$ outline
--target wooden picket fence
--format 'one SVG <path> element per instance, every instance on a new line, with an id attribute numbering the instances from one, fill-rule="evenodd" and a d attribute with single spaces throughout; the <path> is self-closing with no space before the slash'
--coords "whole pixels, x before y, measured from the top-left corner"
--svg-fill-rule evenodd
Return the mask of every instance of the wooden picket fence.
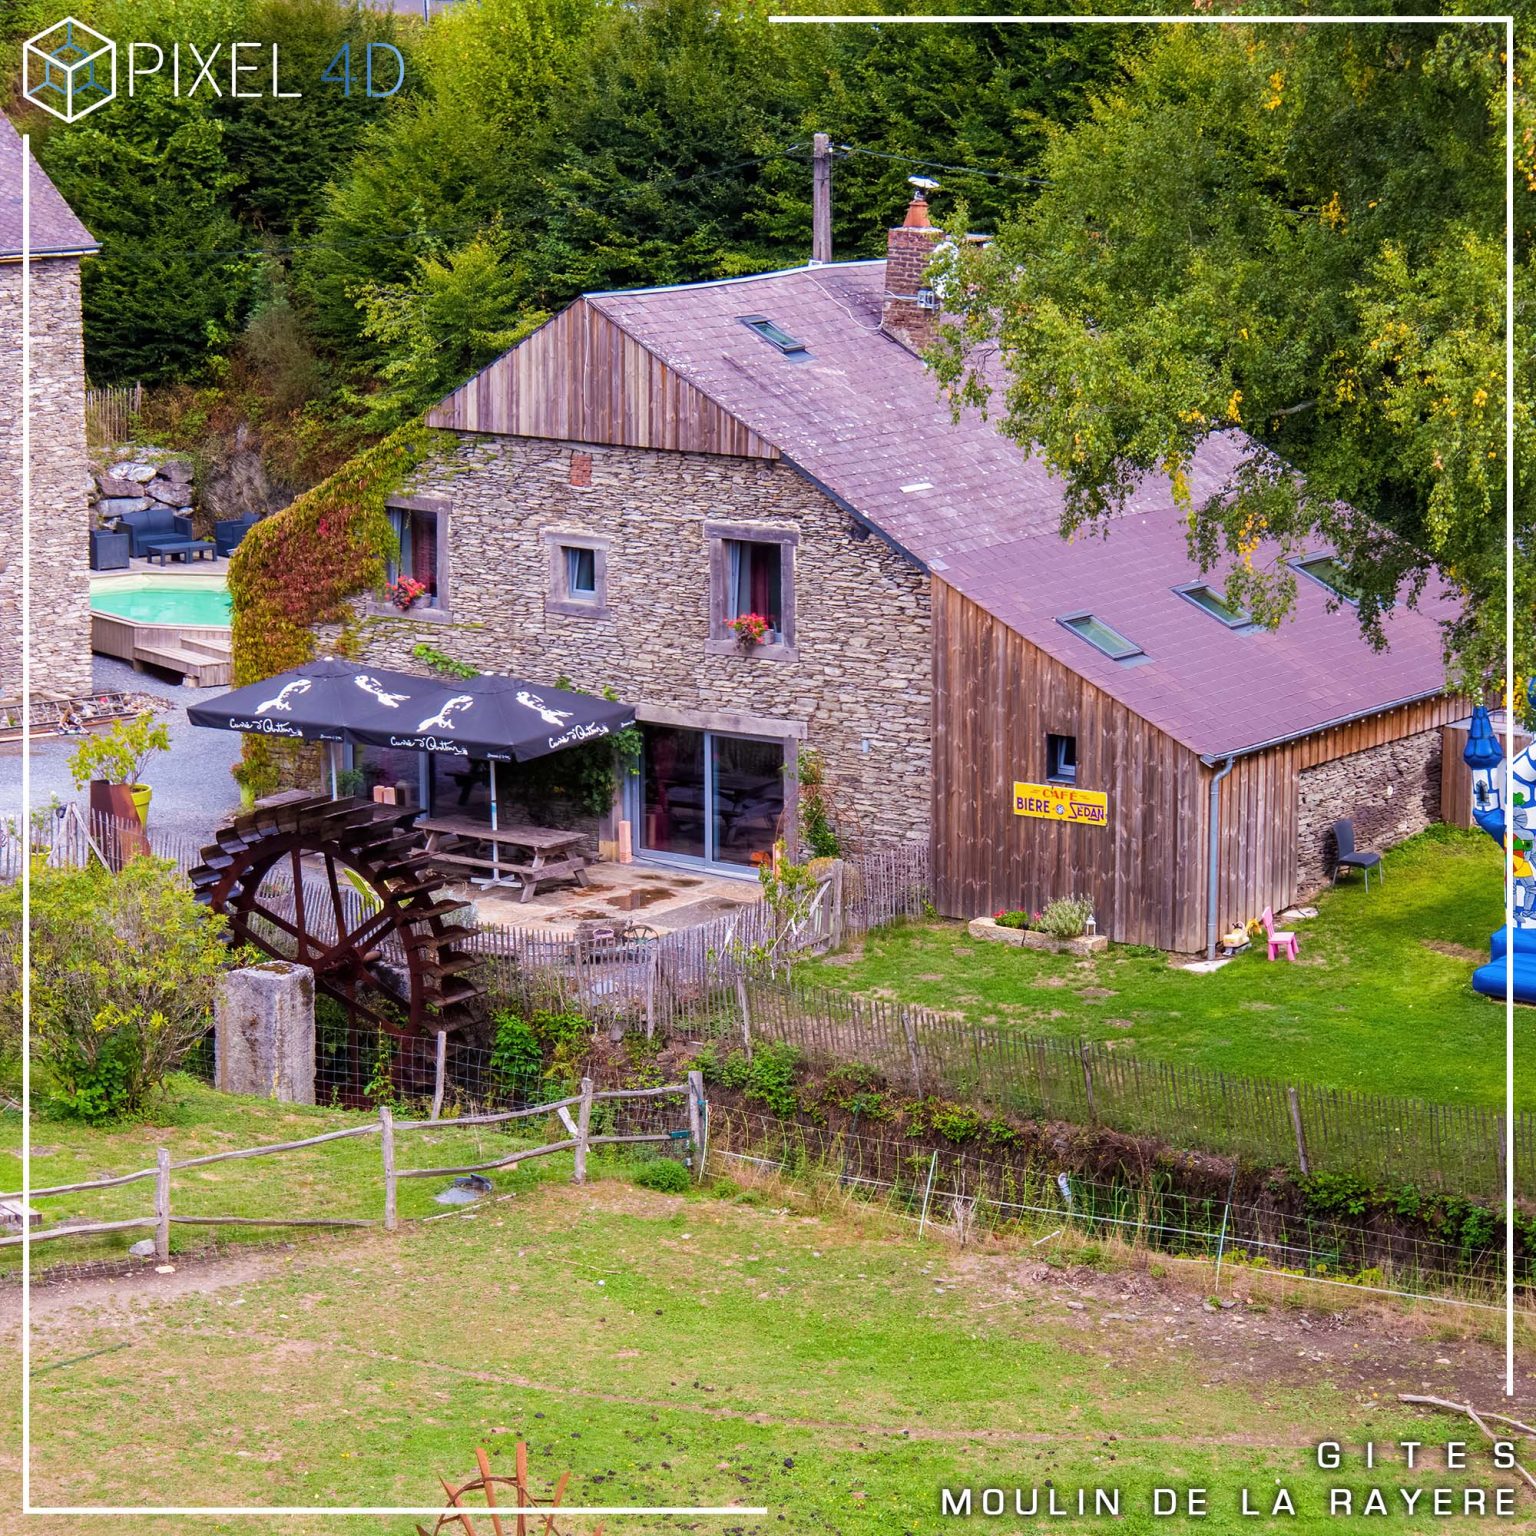
<path id="1" fill-rule="evenodd" d="M 597 1104 L 659 1099 L 682 1094 L 686 1099 L 687 1132 L 696 1178 L 701 1167 L 708 1111 L 701 1074 L 692 1072 L 685 1083 L 651 1088 L 596 1090 L 591 1078 L 583 1078 L 579 1095 L 533 1106 L 440 1119 L 396 1121 L 390 1107 L 380 1107 L 377 1121 L 293 1141 L 225 1151 L 173 1162 L 169 1148 L 158 1147 L 155 1167 L 106 1178 L 0 1194 L 25 1221 L 35 1214 L 18 1208 L 17 1202 L 116 1187 L 152 1179 L 154 1183 L 153 1214 L 102 1222 L 77 1222 L 0 1238 L 0 1247 L 18 1246 L 29 1238 L 33 1244 L 65 1237 L 99 1235 L 137 1229 L 153 1229 L 156 1257 L 169 1258 L 171 1226 L 356 1228 L 382 1225 L 387 1232 L 398 1229 L 397 1188 L 402 1179 L 441 1179 L 491 1171 L 558 1152 L 573 1152 L 573 1182 L 585 1183 L 590 1149 L 605 1145 L 673 1142 L 671 1131 L 592 1134 L 592 1111 Z M 256 1217 L 175 1214 L 172 1202 L 172 1173 L 226 1162 L 287 1153 L 371 1135 L 380 1137 L 383 1208 L 380 1219 L 284 1216 Z M 559 1116 L 569 1136 L 531 1149 L 519 1149 L 490 1161 L 464 1166 L 401 1169 L 396 1160 L 396 1136 L 406 1132 L 501 1124 L 553 1114 Z"/>
<path id="2" fill-rule="evenodd" d="M 143 408 L 144 392 L 142 384 L 137 382 L 131 385 L 86 388 L 84 392 L 85 419 L 88 442 L 105 446 L 127 443 L 133 438 L 136 419 Z"/>

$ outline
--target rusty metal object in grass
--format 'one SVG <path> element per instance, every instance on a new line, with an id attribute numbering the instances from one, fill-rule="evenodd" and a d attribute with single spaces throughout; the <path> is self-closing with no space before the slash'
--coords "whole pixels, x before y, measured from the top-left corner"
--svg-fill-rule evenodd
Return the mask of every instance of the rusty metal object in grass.
<path id="1" fill-rule="evenodd" d="M 469 1511 L 483 1515 L 490 1525 L 490 1536 L 579 1536 L 574 1527 L 564 1524 L 556 1527 L 555 1520 L 570 1479 L 570 1471 L 562 1473 L 548 1501 L 535 1497 L 529 1483 L 527 1446 L 520 1440 L 515 1447 L 515 1475 L 492 1474 L 486 1450 L 477 1447 L 475 1454 L 479 1475 L 456 1488 L 440 1477 L 449 1505 L 431 1529 L 416 1525 L 417 1536 L 436 1536 L 453 1528 L 465 1536 L 486 1536 L 483 1526 L 476 1526 Z M 498 1489 L 509 1491 L 513 1501 L 505 1514 L 498 1498 Z M 590 1531 L 590 1536 L 602 1536 L 603 1526 L 601 1522 Z"/>

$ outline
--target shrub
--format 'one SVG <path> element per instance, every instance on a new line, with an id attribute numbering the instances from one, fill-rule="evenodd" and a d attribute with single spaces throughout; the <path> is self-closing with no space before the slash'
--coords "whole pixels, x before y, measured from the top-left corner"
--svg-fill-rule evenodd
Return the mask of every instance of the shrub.
<path id="1" fill-rule="evenodd" d="M 223 940 L 224 920 L 198 904 L 169 862 L 140 857 L 116 874 L 98 865 L 83 869 L 56 869 L 36 860 L 32 875 L 32 1009 L 34 1053 L 47 1074 L 50 1096 L 64 1113 L 93 1122 L 136 1113 L 208 1028 L 216 980 L 231 958 Z M 0 990 L 6 1015 L 19 1018 L 22 925 L 20 886 L 0 889 Z"/>
<path id="2" fill-rule="evenodd" d="M 510 1010 L 501 1010 L 494 1017 L 494 1035 L 490 1063 L 493 1072 L 506 1083 L 521 1085 L 535 1081 L 542 1076 L 544 1068 L 543 1048 L 530 1022 Z"/>
<path id="3" fill-rule="evenodd" d="M 1040 930 L 1058 939 L 1067 939 L 1079 937 L 1085 932 L 1088 919 L 1093 915 L 1092 903 L 1083 897 L 1064 897 L 1052 900 L 1040 915 L 1038 923 Z"/>
<path id="4" fill-rule="evenodd" d="M 643 1187 L 660 1192 L 680 1194 L 686 1192 L 693 1184 L 688 1170 L 679 1162 L 670 1158 L 659 1157 L 643 1163 L 635 1174 L 635 1182 Z"/>
<path id="5" fill-rule="evenodd" d="M 994 921 L 998 927 L 1024 930 L 1039 927 L 1040 913 L 1032 914 L 1021 909 L 1004 909 L 994 913 Z"/>

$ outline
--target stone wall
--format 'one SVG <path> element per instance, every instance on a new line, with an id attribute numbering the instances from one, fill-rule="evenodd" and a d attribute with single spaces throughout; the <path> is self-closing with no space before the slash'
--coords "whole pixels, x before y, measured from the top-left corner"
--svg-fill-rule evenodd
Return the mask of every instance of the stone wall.
<path id="1" fill-rule="evenodd" d="M 78 261 L 71 259 L 34 260 L 31 273 L 32 365 L 31 457 L 32 555 L 32 658 L 34 691 L 40 695 L 84 696 L 91 688 L 87 538 L 88 473 L 84 421 L 84 380 Z M 21 691 L 21 264 L 0 262 L 0 698 L 18 698 Z"/>
<path id="2" fill-rule="evenodd" d="M 357 633 L 365 655 L 378 664 L 421 670 L 410 652 L 422 640 L 483 670 L 505 671 L 552 682 L 562 674 L 584 689 L 610 688 L 642 710 L 672 712 L 673 724 L 703 724 L 686 716 L 720 716 L 713 728 L 730 730 L 727 717 L 746 717 L 753 733 L 804 742 L 822 752 L 841 832 L 867 847 L 927 839 L 930 789 L 930 620 L 926 577 L 873 536 L 852 537 L 847 516 L 789 467 L 769 461 L 520 439 L 461 434 L 456 455 L 420 470 L 401 494 L 440 500 L 447 508 L 444 612 L 405 615 L 369 604 Z M 710 554 L 705 522 L 756 523 L 796 531 L 794 655 L 743 654 L 710 639 Z M 595 615 L 550 602 L 550 531 L 606 540 L 606 603 Z"/>
<path id="3" fill-rule="evenodd" d="M 1332 878 L 1335 850 L 1331 823 L 1346 817 L 1353 819 L 1357 847 L 1384 850 L 1427 828 L 1441 818 L 1441 731 L 1437 727 L 1302 771 L 1299 782 L 1297 834 L 1297 893 L 1310 893 Z"/>

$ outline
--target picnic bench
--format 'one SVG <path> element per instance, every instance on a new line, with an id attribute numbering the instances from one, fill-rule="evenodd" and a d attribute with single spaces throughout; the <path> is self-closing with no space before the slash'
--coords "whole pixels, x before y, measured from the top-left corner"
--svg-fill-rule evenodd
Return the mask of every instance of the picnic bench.
<path id="1" fill-rule="evenodd" d="M 427 834 L 426 848 L 436 865 L 458 865 L 483 872 L 470 878 L 475 886 L 521 886 L 520 902 L 528 903 L 541 885 L 573 878 L 578 885 L 586 886 L 587 857 L 578 851 L 585 835 L 574 831 L 521 825 L 503 825 L 496 828 L 467 816 L 423 817 L 416 825 Z M 480 851 L 482 843 L 490 845 L 490 852 Z"/>

